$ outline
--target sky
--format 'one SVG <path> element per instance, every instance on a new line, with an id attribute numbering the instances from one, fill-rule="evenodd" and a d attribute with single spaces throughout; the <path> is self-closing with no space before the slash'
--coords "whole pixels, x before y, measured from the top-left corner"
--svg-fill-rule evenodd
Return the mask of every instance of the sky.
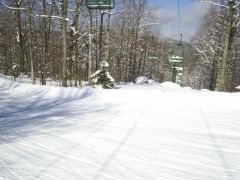
<path id="1" fill-rule="evenodd" d="M 205 3 L 201 3 L 195 0 L 180 0 L 180 31 L 183 35 L 183 40 L 189 42 L 196 32 L 203 18 L 207 13 L 209 9 L 209 4 Z M 158 27 L 160 32 L 161 36 L 166 37 L 170 37 L 175 39 L 179 39 L 180 35 L 179 36 L 178 25 L 178 1 L 176 0 L 149 0 L 149 7 L 155 7 L 153 8 L 160 7 L 155 10 L 155 14 L 158 18 L 158 20 L 163 23 Z"/>

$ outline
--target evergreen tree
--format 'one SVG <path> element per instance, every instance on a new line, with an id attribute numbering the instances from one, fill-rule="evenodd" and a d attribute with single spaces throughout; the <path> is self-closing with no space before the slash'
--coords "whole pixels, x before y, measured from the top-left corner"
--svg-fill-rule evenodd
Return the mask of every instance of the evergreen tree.
<path id="1" fill-rule="evenodd" d="M 96 85 L 100 85 L 105 89 L 112 89 L 114 86 L 114 81 L 115 81 L 112 76 L 111 76 L 107 70 L 107 69 L 109 66 L 109 65 L 106 61 L 102 61 L 104 62 L 101 62 L 100 67 L 101 69 L 96 71 L 92 76 L 91 74 L 91 83 L 93 86 Z"/>

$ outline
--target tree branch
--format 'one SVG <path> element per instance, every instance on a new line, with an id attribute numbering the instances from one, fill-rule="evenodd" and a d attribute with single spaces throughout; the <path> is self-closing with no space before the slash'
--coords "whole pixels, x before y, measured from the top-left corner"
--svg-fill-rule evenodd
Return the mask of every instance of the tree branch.
<path id="1" fill-rule="evenodd" d="M 24 10 L 24 11 L 28 9 L 24 8 L 21 8 L 11 7 L 5 4 L 0 0 L 0 4 L 4 6 L 6 8 L 13 10 Z"/>
<path id="2" fill-rule="evenodd" d="M 227 8 L 227 6 L 220 4 L 214 2 L 210 0 L 200 0 L 200 2 L 201 2 L 205 3 L 203 2 L 209 3 L 213 5 Z"/>

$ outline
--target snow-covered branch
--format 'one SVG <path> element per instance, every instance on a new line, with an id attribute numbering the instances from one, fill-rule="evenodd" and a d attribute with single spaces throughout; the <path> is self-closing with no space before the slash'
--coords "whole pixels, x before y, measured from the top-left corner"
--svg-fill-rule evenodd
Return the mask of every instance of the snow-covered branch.
<path id="1" fill-rule="evenodd" d="M 227 6 L 213 2 L 212 0 L 202 0 L 199 2 L 208 3 L 209 3 L 213 5 L 222 7 L 227 8 Z"/>
<path id="2" fill-rule="evenodd" d="M 149 23 L 142 25 L 138 28 L 141 28 L 147 26 L 156 25 L 160 25 L 162 23 Z"/>
<path id="3" fill-rule="evenodd" d="M 240 2 L 239 2 L 233 7 L 236 8 L 240 5 Z"/>
<path id="4" fill-rule="evenodd" d="M 0 4 L 4 6 L 6 8 L 13 10 L 28 10 L 26 8 L 22 8 L 12 7 L 7 5 L 0 0 Z"/>
<path id="5" fill-rule="evenodd" d="M 62 20 L 63 18 L 60 16 L 55 16 L 41 15 L 33 14 L 35 17 L 44 18 L 58 19 Z M 69 21 L 69 19 L 67 18 L 64 20 Z"/>
<path id="6" fill-rule="evenodd" d="M 196 50 L 200 55 L 205 63 L 210 63 L 209 59 L 208 58 L 208 57 L 205 52 L 207 51 L 202 50 L 201 51 L 195 43 L 194 47 Z"/>

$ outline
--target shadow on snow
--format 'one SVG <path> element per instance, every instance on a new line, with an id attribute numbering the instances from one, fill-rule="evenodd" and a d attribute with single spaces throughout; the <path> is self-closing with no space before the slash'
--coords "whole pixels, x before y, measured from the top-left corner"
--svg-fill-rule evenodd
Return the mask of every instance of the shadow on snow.
<path id="1" fill-rule="evenodd" d="M 8 88 L 4 87 L 0 87 L 0 99 L 1 103 L 0 110 L 0 144 L 4 143 L 8 143 L 12 141 L 26 137 L 34 134 L 41 133 L 42 130 L 46 131 L 54 128 L 54 130 L 58 129 L 59 131 L 62 128 L 73 125 L 76 121 L 80 120 L 85 114 L 101 112 L 110 106 L 106 105 L 102 106 L 92 105 L 88 105 L 92 103 L 85 103 L 93 97 L 94 91 L 91 89 L 87 89 L 76 91 L 66 91 L 68 92 L 67 96 L 62 90 L 58 95 L 53 98 L 46 98 L 48 91 L 47 89 L 31 91 L 29 94 L 25 93 L 21 94 L 21 95 L 10 92 Z M 72 107 L 72 103 L 77 102 L 78 104 Z M 14 84 L 12 88 L 18 87 L 18 84 Z M 75 109 L 78 105 L 80 108 Z"/>

